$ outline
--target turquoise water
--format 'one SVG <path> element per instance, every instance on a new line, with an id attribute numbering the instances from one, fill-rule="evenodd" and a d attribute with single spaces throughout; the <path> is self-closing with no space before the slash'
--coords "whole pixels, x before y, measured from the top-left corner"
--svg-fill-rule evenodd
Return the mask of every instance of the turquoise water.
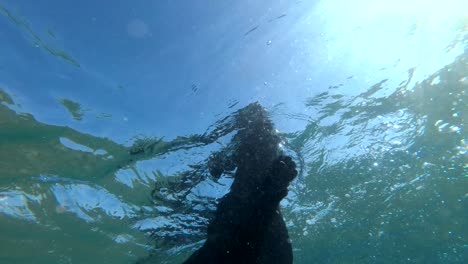
<path id="1" fill-rule="evenodd" d="M 0 1 L 0 205 L 0 263 L 179 263 L 202 244 L 208 222 L 219 198 L 227 192 L 232 179 L 227 173 L 219 179 L 212 179 L 207 172 L 207 160 L 212 152 L 228 147 L 237 129 L 231 126 L 237 112 L 256 100 L 266 108 L 284 141 L 281 147 L 296 160 L 300 172 L 281 206 L 292 239 L 295 263 L 465 263 L 468 258 L 468 134 L 466 130 L 468 109 L 468 18 L 462 10 L 468 9 L 464 1 L 357 1 L 345 4 L 337 1 L 294 2 L 242 1 L 235 2 L 206 1 L 202 4 L 162 1 L 151 3 L 79 2 L 49 1 L 47 5 L 25 1 Z"/>

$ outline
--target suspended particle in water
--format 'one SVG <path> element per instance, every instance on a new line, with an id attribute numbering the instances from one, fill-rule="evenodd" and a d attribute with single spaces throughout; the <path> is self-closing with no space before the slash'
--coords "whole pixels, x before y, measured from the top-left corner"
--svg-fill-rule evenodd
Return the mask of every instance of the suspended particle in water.
<path id="1" fill-rule="evenodd" d="M 465 85 L 468 85 L 468 77 L 464 77 L 460 79 L 459 78 L 459 82 Z"/>
<path id="2" fill-rule="evenodd" d="M 449 127 L 450 132 L 459 133 L 461 129 L 457 126 L 453 126 L 453 125 Z"/>
<path id="3" fill-rule="evenodd" d="M 136 38 L 142 38 L 148 36 L 150 36 L 150 30 L 148 26 L 145 22 L 140 19 L 134 19 L 128 23 L 127 26 L 127 32 L 129 36 Z"/>
<path id="4" fill-rule="evenodd" d="M 56 213 L 61 214 L 66 212 L 66 210 L 63 206 L 59 205 L 57 205 L 55 209 Z"/>
<path id="5" fill-rule="evenodd" d="M 440 78 L 441 77 L 437 76 L 434 78 L 433 79 L 430 84 L 431 86 L 436 85 L 440 83 Z"/>

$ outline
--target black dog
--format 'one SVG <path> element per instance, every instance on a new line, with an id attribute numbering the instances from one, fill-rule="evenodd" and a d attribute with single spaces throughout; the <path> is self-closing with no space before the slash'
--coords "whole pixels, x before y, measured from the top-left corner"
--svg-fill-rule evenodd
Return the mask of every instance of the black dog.
<path id="1" fill-rule="evenodd" d="M 233 140 L 236 144 L 236 150 L 232 158 L 235 163 L 228 166 L 237 168 L 230 192 L 222 198 L 218 205 L 214 218 L 209 224 L 207 238 L 203 246 L 189 257 L 185 262 L 186 264 L 199 263 L 293 263 L 292 247 L 284 221 L 279 209 L 279 203 L 288 193 L 288 185 L 297 176 L 296 166 L 290 157 L 279 155 L 278 145 L 280 140 L 267 116 L 265 110 L 257 103 L 250 105 L 239 112 L 236 118 L 240 130 Z M 221 174 L 223 170 L 221 166 L 217 166 L 215 174 Z"/>

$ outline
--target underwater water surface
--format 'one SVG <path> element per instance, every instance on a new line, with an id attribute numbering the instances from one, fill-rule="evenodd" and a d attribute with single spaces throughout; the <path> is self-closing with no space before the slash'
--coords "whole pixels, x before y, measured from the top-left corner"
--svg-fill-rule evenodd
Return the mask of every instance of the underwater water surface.
<path id="1" fill-rule="evenodd" d="M 240 113 L 255 101 L 265 107 L 283 140 L 281 148 L 297 162 L 299 173 L 281 207 L 291 238 L 295 263 L 466 263 L 468 259 L 468 15 L 468 4 L 458 0 L 438 1 L 272 1 L 143 1 L 136 3 L 120 1 L 0 1 L 0 263 L 180 263 L 202 244 L 218 199 L 228 192 L 233 177 L 228 172 L 214 179 L 208 171 L 210 154 L 230 149 L 233 136 L 242 129 L 234 124 Z"/>

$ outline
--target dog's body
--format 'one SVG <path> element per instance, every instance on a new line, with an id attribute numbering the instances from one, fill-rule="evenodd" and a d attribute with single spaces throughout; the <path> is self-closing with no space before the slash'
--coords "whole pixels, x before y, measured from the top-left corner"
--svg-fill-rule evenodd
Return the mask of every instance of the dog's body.
<path id="1" fill-rule="evenodd" d="M 237 116 L 242 128 L 235 137 L 236 149 L 233 159 L 237 169 L 230 192 L 221 199 L 216 210 L 214 219 L 210 222 L 206 241 L 202 247 L 191 255 L 184 263 L 190 264 L 207 263 L 272 263 L 287 264 L 292 263 L 292 247 L 284 221 L 279 208 L 280 201 L 287 195 L 289 183 L 296 177 L 297 173 L 294 162 L 288 157 L 279 155 L 278 145 L 280 140 L 276 133 L 263 108 L 258 104 L 252 104 Z"/>

